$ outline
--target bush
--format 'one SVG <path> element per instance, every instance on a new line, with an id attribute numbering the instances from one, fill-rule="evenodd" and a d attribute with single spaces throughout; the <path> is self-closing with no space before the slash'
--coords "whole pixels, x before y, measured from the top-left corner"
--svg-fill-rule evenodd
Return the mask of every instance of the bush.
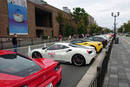
<path id="1" fill-rule="evenodd" d="M 46 39 L 44 40 L 48 39 L 48 36 L 42 36 L 42 39 Z"/>
<path id="2" fill-rule="evenodd" d="M 130 34 L 126 34 L 126 37 L 130 37 Z"/>

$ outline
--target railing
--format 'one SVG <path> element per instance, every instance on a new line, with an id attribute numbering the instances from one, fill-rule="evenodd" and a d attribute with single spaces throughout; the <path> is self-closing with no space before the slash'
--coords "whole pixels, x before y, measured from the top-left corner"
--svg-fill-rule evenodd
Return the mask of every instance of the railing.
<path id="1" fill-rule="evenodd" d="M 105 75 L 107 71 L 107 67 L 108 65 L 109 59 L 111 52 L 113 42 L 113 38 L 109 44 L 108 43 L 107 51 L 105 52 L 107 52 L 105 57 L 100 63 L 97 67 L 97 73 L 95 77 L 91 82 L 89 86 L 90 87 L 102 87 Z"/>
<path id="2" fill-rule="evenodd" d="M 58 41 L 58 38 L 53 38 L 45 39 L 39 38 L 25 37 L 17 37 L 18 48 L 19 47 L 21 47 L 31 45 L 41 44 L 50 42 L 54 42 Z M 6 49 L 13 48 L 12 41 L 11 42 L 12 38 L 13 37 L 0 37 L 0 49 Z M 68 40 L 68 37 L 64 37 L 66 38 L 63 38 L 63 41 Z"/>
<path id="3" fill-rule="evenodd" d="M 17 40 L 18 43 L 18 47 L 26 46 L 31 45 L 40 44 L 48 42 L 58 41 L 57 40 L 56 38 L 44 40 L 42 38 L 38 38 L 24 37 L 18 37 Z M 0 49 L 5 49 L 12 48 L 13 47 L 11 39 L 13 38 L 11 37 L 0 37 Z"/>

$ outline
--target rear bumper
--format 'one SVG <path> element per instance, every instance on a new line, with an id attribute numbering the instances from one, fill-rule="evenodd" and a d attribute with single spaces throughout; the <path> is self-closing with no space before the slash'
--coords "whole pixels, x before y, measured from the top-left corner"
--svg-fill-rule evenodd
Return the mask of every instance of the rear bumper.
<path id="1" fill-rule="evenodd" d="M 57 84 L 58 86 L 61 82 L 62 78 L 62 74 L 61 67 L 58 72 L 57 70 L 57 75 L 54 76 L 50 78 L 44 82 L 42 83 L 38 86 L 36 87 L 45 87 L 51 83 L 52 83 L 53 87 L 57 87 Z"/>
<path id="2" fill-rule="evenodd" d="M 86 64 L 89 64 L 92 60 L 92 59 L 96 57 L 96 51 L 94 52 L 91 54 L 90 54 L 89 58 L 87 55 Z"/>
<path id="3" fill-rule="evenodd" d="M 101 52 L 99 51 L 102 50 L 103 46 L 102 43 L 101 45 L 97 47 L 97 52 Z"/>

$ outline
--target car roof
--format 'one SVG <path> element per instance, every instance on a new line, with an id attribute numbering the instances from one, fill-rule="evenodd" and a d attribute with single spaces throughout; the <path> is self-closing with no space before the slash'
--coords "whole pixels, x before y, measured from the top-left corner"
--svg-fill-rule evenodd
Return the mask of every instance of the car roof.
<path id="1" fill-rule="evenodd" d="M 16 52 L 5 50 L 0 50 L 0 55 L 12 54 L 16 53 Z"/>
<path id="2" fill-rule="evenodd" d="M 71 43 L 63 42 L 56 42 L 58 43 L 54 43 L 57 44 L 68 45 Z"/>

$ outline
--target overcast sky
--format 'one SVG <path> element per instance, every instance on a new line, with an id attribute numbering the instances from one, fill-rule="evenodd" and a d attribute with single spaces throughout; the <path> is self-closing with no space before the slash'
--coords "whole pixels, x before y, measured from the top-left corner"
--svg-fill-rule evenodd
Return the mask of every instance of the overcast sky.
<path id="1" fill-rule="evenodd" d="M 95 20 L 98 25 L 103 27 L 107 27 L 113 29 L 113 19 L 115 19 L 111 16 L 111 12 L 117 13 L 115 12 L 120 12 L 120 16 L 118 17 L 117 18 L 117 27 L 121 26 L 123 23 L 128 21 L 129 19 L 130 21 L 130 0 L 45 0 L 48 4 L 53 5 L 53 6 L 58 8 L 61 9 L 62 9 L 62 7 L 66 6 L 71 9 L 72 12 L 73 10 L 73 8 L 78 7 L 84 8 L 88 14 L 89 14 L 94 17 Z"/>

